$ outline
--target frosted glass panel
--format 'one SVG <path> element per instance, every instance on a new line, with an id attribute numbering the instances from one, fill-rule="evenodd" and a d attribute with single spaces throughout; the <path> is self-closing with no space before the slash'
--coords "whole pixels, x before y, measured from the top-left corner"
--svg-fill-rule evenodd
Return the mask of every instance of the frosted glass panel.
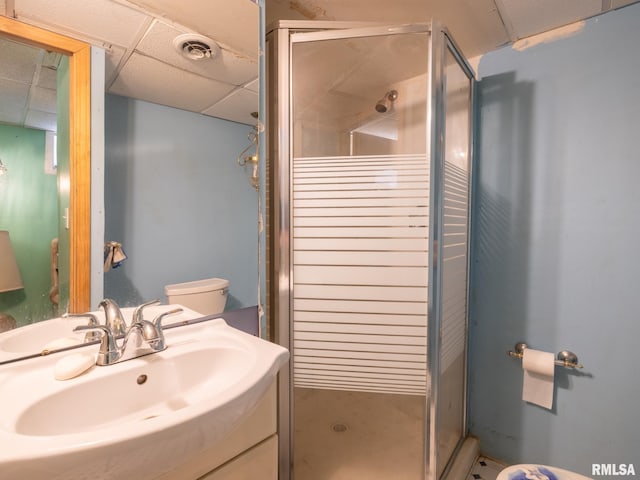
<path id="1" fill-rule="evenodd" d="M 469 206 L 470 164 L 469 158 L 471 81 L 448 48 L 445 57 L 445 132 L 444 155 L 444 194 L 442 240 L 442 256 L 441 317 L 440 378 L 438 408 L 439 441 L 438 446 L 438 475 L 443 470 L 464 433 L 465 363 L 465 351 L 467 328 L 468 215 Z"/>
<path id="2" fill-rule="evenodd" d="M 426 322 L 427 314 L 429 169 L 425 155 L 398 155 L 394 156 L 296 157 L 293 162 L 293 258 L 294 386 L 301 387 L 401 394 L 425 394 L 426 362 Z"/>

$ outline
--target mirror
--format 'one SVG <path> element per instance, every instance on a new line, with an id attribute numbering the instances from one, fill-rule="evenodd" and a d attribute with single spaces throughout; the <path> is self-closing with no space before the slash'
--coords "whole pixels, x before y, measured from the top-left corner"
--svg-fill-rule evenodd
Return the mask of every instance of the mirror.
<path id="1" fill-rule="evenodd" d="M 64 308 L 71 312 L 87 311 L 90 304 L 90 130 L 90 46 L 85 43 L 51 32 L 15 21 L 5 17 L 0 17 L 0 35 L 7 39 L 37 48 L 64 55 L 68 64 L 68 86 L 69 120 L 66 132 L 61 132 L 61 141 L 68 145 L 66 158 L 60 160 L 65 166 L 59 173 L 59 181 L 65 196 L 61 201 L 68 210 L 68 235 L 61 236 L 60 243 L 66 254 L 62 256 L 69 259 L 62 267 L 63 274 L 62 297 L 68 299 L 68 304 Z M 49 271 L 42 273 L 48 276 Z"/>
<path id="2" fill-rule="evenodd" d="M 112 285 L 115 284 L 119 290 L 115 291 L 116 296 L 122 295 L 126 300 L 120 302 L 123 307 L 132 305 L 129 300 L 133 302 L 142 299 L 146 300 L 150 299 L 148 293 L 139 289 L 136 285 L 123 281 L 121 282 L 119 277 L 128 276 L 127 272 L 132 270 L 134 266 L 137 268 L 148 269 L 142 264 L 144 261 L 144 244 L 133 244 L 127 241 L 123 241 L 123 247 L 130 258 L 122 265 L 124 267 L 104 273 L 105 283 L 112 280 Z M 110 187 L 120 179 L 116 176 L 124 172 L 117 167 L 114 171 L 113 164 L 107 163 L 113 160 L 113 155 L 116 148 L 110 143 L 118 132 L 114 133 L 113 123 L 105 126 L 106 133 L 109 137 L 105 143 L 106 170 L 105 179 L 105 208 L 107 211 L 107 216 L 111 212 L 115 215 L 129 214 L 130 211 L 120 209 L 120 207 L 109 203 L 109 199 L 117 196 L 117 192 L 114 193 Z M 224 161 L 231 165 L 234 170 L 240 175 L 243 182 L 242 187 L 246 186 L 247 190 L 244 194 L 251 195 L 252 209 L 249 213 L 251 221 L 257 231 L 257 194 L 246 177 L 243 169 L 236 164 L 236 157 L 249 143 L 247 136 L 251 130 L 251 126 L 237 124 L 234 125 L 236 138 L 240 134 L 241 142 L 235 147 L 233 147 L 233 154 L 227 156 Z M 134 116 L 132 111 L 140 108 L 152 110 L 156 108 L 165 108 L 158 105 L 145 103 L 145 101 L 138 101 L 131 98 L 109 93 L 106 96 L 107 98 L 105 107 L 109 110 L 108 114 L 113 116 L 109 119 L 117 121 L 117 114 L 122 113 L 126 120 L 131 120 Z M 75 285 L 84 285 L 86 289 L 85 295 L 74 297 L 73 291 L 70 290 L 70 296 L 76 303 L 70 304 L 69 310 L 78 312 L 87 311 L 92 309 L 90 305 L 89 278 L 95 278 L 95 271 L 93 277 L 89 267 L 91 246 L 87 240 L 85 240 L 85 246 L 88 252 L 85 252 L 85 281 L 79 281 L 75 280 Z M 178 257 L 182 252 L 189 252 L 191 245 L 187 242 L 180 246 L 165 244 L 162 246 L 159 241 L 155 241 L 155 246 L 162 249 L 165 255 L 172 257 Z M 257 233 L 255 237 L 250 229 L 249 235 L 242 235 L 250 240 L 247 244 L 252 246 L 243 250 L 247 257 L 257 256 Z M 72 271 L 77 272 L 78 258 L 82 248 L 78 249 L 77 246 L 81 243 L 77 237 L 74 245 L 71 245 L 69 251 L 72 255 L 74 263 L 70 265 Z M 105 230 L 105 240 L 123 240 L 118 234 L 123 233 L 113 229 L 109 230 L 109 219 L 107 219 L 107 224 Z M 37 41 L 39 37 L 35 36 L 36 40 L 25 34 L 20 36 L 21 40 L 32 45 L 35 44 L 51 49 L 51 44 L 41 41 Z M 234 291 L 234 282 L 237 287 L 239 282 L 231 280 L 231 284 L 230 299 L 232 300 L 228 307 L 233 308 L 242 308 L 243 305 L 233 301 Z M 82 185 L 77 185 L 75 179 L 82 178 L 77 174 L 70 180 L 71 190 L 77 199 L 78 187 L 82 192 Z M 176 278 L 171 281 L 167 280 L 163 283 L 177 283 L 183 281 L 194 280 L 205 275 L 202 273 L 196 272 L 192 278 Z M 258 272 L 257 261 L 253 260 L 251 267 L 253 274 L 253 278 L 247 278 L 247 282 L 251 281 L 252 284 L 257 284 L 257 278 Z M 232 209 L 233 205 L 224 205 L 224 197 L 218 203 L 225 206 L 226 209 L 231 211 L 228 221 L 233 221 L 234 214 Z M 89 220 L 87 220 L 85 234 L 79 238 L 89 239 L 90 237 L 90 231 Z M 223 235 L 225 230 L 223 222 L 219 231 L 209 233 L 213 236 L 218 236 Z M 90 191 L 88 177 L 85 177 L 86 187 L 85 193 L 87 200 L 90 196 Z M 3 24 L 11 24 L 24 25 L 0 16 Z M 256 13 L 255 17 L 256 27 L 256 31 L 258 28 L 258 5 L 252 4 L 255 8 Z M 180 166 L 183 159 L 174 155 L 173 160 L 176 165 Z M 76 54 L 74 50 L 70 50 L 68 54 L 71 61 Z M 154 266 L 150 265 L 149 271 L 151 276 L 157 275 L 154 271 Z M 174 193 L 170 184 L 168 189 L 163 190 L 164 193 Z M 125 139 L 128 142 L 140 140 L 130 136 Z M 89 202 L 87 201 L 86 213 L 88 218 L 90 214 Z M 78 304 L 75 298 L 84 298 L 84 304 Z M 193 197 L 197 199 L 201 192 L 191 192 Z M 257 302 L 255 299 L 258 295 L 252 295 L 252 302 L 254 306 Z M 87 119 L 87 127 L 83 130 L 88 137 L 89 128 Z M 204 116 L 198 114 L 189 112 L 185 115 Z M 70 218 L 78 218 L 76 214 L 72 212 Z M 154 215 L 152 214 L 149 221 L 153 224 Z M 207 276 L 217 276 L 217 272 L 213 272 Z M 103 245 L 95 246 L 93 247 L 102 250 Z M 177 116 L 182 115 L 179 110 L 175 110 Z M 235 255 L 227 255 L 231 261 Z M 89 82 L 84 82 L 88 91 Z M 221 273 L 220 277 L 226 277 L 226 273 Z M 3 28 L 2 33 L 6 32 L 9 28 Z M 133 193 L 130 190 L 128 195 L 134 197 Z M 241 236 L 236 236 L 236 243 L 241 243 L 237 241 Z M 81 102 L 76 101 L 75 105 L 81 105 Z M 70 231 L 73 231 L 74 226 L 72 223 Z M 70 289 L 73 285 L 70 277 Z M 153 294 L 152 299 L 160 295 Z M 255 63 L 255 69 L 257 73 L 258 67 Z M 180 206 L 182 201 L 175 203 Z M 197 218 L 192 220 L 197 224 Z M 76 128 L 73 132 L 81 131 Z M 88 159 L 86 165 L 88 173 Z M 109 293 L 105 290 L 105 297 Z M 110 232 L 115 234 L 112 238 Z M 126 144 L 131 147 L 131 142 Z M 87 150 L 87 152 L 89 148 L 87 140 Z M 113 288 L 109 292 L 114 293 Z M 189 216 L 189 214 L 183 215 L 179 216 Z M 25 27 L 30 30 L 32 27 Z M 14 39 L 17 36 L 12 34 Z M 156 235 L 149 235 L 150 238 Z M 140 4 L 145 2 L 135 2 Z M 221 138 L 221 143 L 225 139 Z M 238 216 L 236 211 L 236 221 Z M 155 236 L 161 240 L 163 238 Z M 90 105 L 87 101 L 86 106 Z M 162 2 L 156 2 L 157 5 Z M 87 66 L 87 72 L 90 72 Z M 108 64 L 106 69 L 109 70 Z M 88 107 L 86 112 L 89 113 Z M 121 185 L 128 184 L 126 182 Z M 229 240 L 233 241 L 233 237 Z M 116 279 L 115 283 L 112 279 Z M 40 29 L 33 29 L 36 31 Z M 71 101 L 70 104 L 74 105 Z M 137 148 L 142 146 L 138 145 Z"/>

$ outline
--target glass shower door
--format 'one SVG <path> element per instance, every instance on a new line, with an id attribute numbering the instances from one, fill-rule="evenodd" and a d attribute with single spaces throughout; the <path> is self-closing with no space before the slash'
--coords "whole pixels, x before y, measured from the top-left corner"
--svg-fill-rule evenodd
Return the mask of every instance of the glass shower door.
<path id="1" fill-rule="evenodd" d="M 444 104 L 444 131 L 441 192 L 441 248 L 439 253 L 440 263 L 439 315 L 438 324 L 440 343 L 437 353 L 439 357 L 439 371 L 437 393 L 437 474 L 439 478 L 460 441 L 466 435 L 465 426 L 467 318 L 469 210 L 470 189 L 471 105 L 472 80 L 469 72 L 451 44 L 445 36 L 445 44 L 443 76 Z"/>
<path id="2" fill-rule="evenodd" d="M 428 290 L 430 166 L 427 156 L 427 88 L 429 33 L 424 30 L 398 32 L 359 30 L 292 34 L 291 56 L 291 235 L 291 292 L 294 476 L 297 480 L 386 480 L 390 478 L 424 479 Z"/>
<path id="3" fill-rule="evenodd" d="M 268 199 L 269 287 L 268 315 L 273 339 L 291 350 L 291 364 L 280 373 L 279 396 L 280 479 L 317 480 L 441 479 L 466 433 L 465 426 L 468 241 L 473 74 L 443 29 L 435 24 L 327 30 L 327 22 L 286 22 L 268 34 L 267 86 L 269 91 Z"/>

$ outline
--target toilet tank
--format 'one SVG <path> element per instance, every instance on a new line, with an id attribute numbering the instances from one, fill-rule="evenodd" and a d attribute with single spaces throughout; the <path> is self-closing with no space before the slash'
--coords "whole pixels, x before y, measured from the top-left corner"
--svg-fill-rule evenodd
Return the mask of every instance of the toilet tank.
<path id="1" fill-rule="evenodd" d="M 224 310 L 228 294 L 229 280 L 218 278 L 205 279 L 169 285 L 165 286 L 165 293 L 169 304 L 180 304 L 195 311 L 204 315 L 221 314 Z"/>

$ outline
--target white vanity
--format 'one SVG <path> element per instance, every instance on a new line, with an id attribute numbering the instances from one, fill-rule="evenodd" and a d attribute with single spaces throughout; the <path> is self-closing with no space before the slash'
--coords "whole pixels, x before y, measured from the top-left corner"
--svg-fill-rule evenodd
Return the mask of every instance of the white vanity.
<path id="1" fill-rule="evenodd" d="M 97 354 L 99 346 L 94 344 L 63 352 L 0 365 L 0 395 L 3 413 L 0 419 L 0 478 L 30 480 L 62 480 L 134 478 L 138 480 L 233 479 L 244 478 L 277 479 L 278 461 L 276 426 L 276 379 L 278 371 L 289 359 L 286 349 L 228 326 L 222 318 L 164 330 L 166 350 L 105 366 L 93 366 L 76 377 L 62 381 L 55 378 L 56 365 L 73 355 Z"/>
<path id="2" fill-rule="evenodd" d="M 276 431 L 276 384 L 273 383 L 253 411 L 243 420 L 239 426 L 215 446 L 204 451 L 190 459 L 185 463 L 164 475 L 159 476 L 156 480 L 183 480 L 187 479 L 218 480 L 233 480 L 244 479 L 277 480 L 278 476 L 278 441 Z"/>

